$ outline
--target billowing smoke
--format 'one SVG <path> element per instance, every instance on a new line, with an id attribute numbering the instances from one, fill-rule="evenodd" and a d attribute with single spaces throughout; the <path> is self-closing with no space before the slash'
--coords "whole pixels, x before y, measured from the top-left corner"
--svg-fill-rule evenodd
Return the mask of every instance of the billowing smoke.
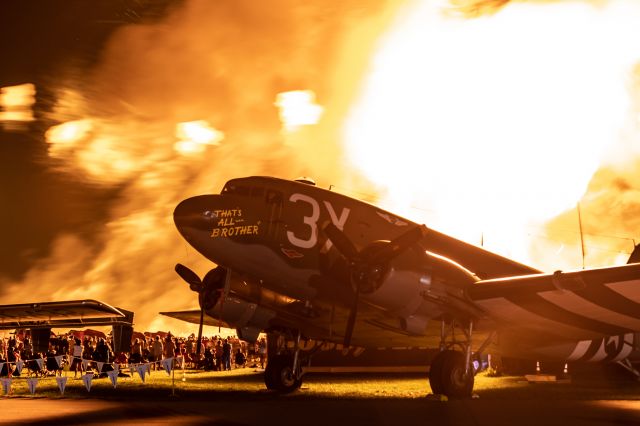
<path id="1" fill-rule="evenodd" d="M 157 318 L 158 311 L 196 308 L 197 298 L 172 270 L 175 262 L 184 262 L 203 275 L 212 265 L 189 247 L 178 235 L 172 220 L 173 207 L 185 197 L 208 192 L 218 192 L 228 178 L 250 175 L 271 175 L 283 177 L 312 176 L 323 186 L 340 182 L 340 147 L 336 135 L 357 78 L 363 71 L 375 40 L 392 15 L 393 7 L 377 1 L 349 1 L 307 5 L 291 0 L 263 2 L 190 0 L 172 11 L 161 22 L 123 27 L 111 37 L 96 67 L 71 89 L 58 86 L 57 115 L 75 121 L 48 133 L 50 155 L 59 171 L 115 190 L 106 221 L 95 225 L 92 235 L 72 234 L 59 236 L 50 257 L 37 263 L 20 283 L 10 283 L 2 303 L 95 298 L 135 312 L 136 329 L 186 329 L 186 326 Z M 320 124 L 285 134 L 274 103 L 279 92 L 311 89 L 325 110 Z M 176 123 L 193 121 L 207 123 L 225 137 L 195 154 L 176 150 Z"/>

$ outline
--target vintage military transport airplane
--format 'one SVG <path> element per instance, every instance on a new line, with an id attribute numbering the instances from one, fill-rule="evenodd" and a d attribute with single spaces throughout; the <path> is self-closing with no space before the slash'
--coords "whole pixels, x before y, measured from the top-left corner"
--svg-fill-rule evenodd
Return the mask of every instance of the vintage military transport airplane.
<path id="1" fill-rule="evenodd" d="M 202 278 L 183 265 L 176 265 L 176 271 L 199 295 L 200 311 L 164 313 L 188 321 L 235 327 L 241 339 L 255 340 L 260 332 L 267 331 L 270 343 L 265 386 L 285 393 L 301 386 L 303 369 L 313 351 L 300 350 L 310 341 L 343 345 L 345 352 L 356 347 L 427 346 L 441 349 L 430 365 L 429 382 L 434 393 L 457 397 L 471 396 L 474 381 L 471 354 L 488 350 L 522 358 L 593 361 L 625 359 L 638 345 L 635 332 L 640 331 L 640 251 L 637 246 L 628 265 L 548 274 L 476 247 L 358 200 L 316 186 L 309 178 L 293 181 L 270 177 L 248 177 L 229 180 L 220 194 L 196 196 L 182 201 L 174 210 L 174 221 L 180 233 L 195 249 L 217 265 Z M 279 336 L 295 341 L 295 345 L 276 345 Z"/>

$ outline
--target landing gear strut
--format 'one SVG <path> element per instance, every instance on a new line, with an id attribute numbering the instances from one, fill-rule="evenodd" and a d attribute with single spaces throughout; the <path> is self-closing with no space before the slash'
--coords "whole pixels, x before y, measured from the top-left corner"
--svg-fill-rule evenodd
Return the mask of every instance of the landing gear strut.
<path id="1" fill-rule="evenodd" d="M 471 364 L 471 337 L 473 329 L 473 323 L 470 321 L 467 329 L 464 329 L 465 333 L 465 341 L 461 342 L 457 342 L 453 333 L 456 324 L 453 321 L 451 331 L 452 337 L 452 341 L 448 346 L 446 343 L 446 334 L 443 320 L 443 325 L 441 333 L 441 342 L 440 346 L 441 350 L 431 363 L 429 373 L 429 379 L 430 385 L 434 394 L 440 394 L 455 398 L 471 397 L 474 383 L 474 370 Z M 458 350 L 448 349 L 458 344 L 462 350 Z"/>
<path id="2" fill-rule="evenodd" d="M 300 340 L 300 332 L 297 335 L 295 348 L 293 354 L 285 352 L 279 352 L 279 345 L 268 345 L 270 350 L 267 357 L 267 364 L 265 369 L 264 378 L 265 384 L 268 389 L 283 393 L 290 393 L 300 388 L 302 383 L 302 373 L 299 344 Z M 268 338 L 278 338 L 278 335 L 269 335 Z"/>

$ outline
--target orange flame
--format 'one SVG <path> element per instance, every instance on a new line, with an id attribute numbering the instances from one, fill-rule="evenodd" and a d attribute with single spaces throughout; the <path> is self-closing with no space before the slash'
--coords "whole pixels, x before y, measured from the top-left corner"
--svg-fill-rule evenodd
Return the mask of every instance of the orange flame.
<path id="1" fill-rule="evenodd" d="M 36 91 L 35 86 L 31 83 L 24 84 L 0 88 L 0 121 L 30 122 L 34 120 L 33 112 L 32 108 L 35 103 L 35 99 Z"/>
<path id="2" fill-rule="evenodd" d="M 290 132 L 296 131 L 302 126 L 317 124 L 323 112 L 323 107 L 315 103 L 315 93 L 310 90 L 297 90 L 295 91 L 284 92 L 277 95 L 275 104 L 279 109 L 279 115 L 285 131 Z"/>
<path id="3" fill-rule="evenodd" d="M 189 154 L 202 153 L 206 149 L 206 145 L 218 145 L 224 138 L 224 134 L 210 126 L 208 122 L 204 120 L 185 122 L 176 124 L 176 136 L 180 139 L 174 145 L 174 149 L 181 154 Z"/>
<path id="4" fill-rule="evenodd" d="M 613 1 L 600 8 L 576 2 L 546 3 L 511 3 L 493 15 L 467 21 L 443 12 L 446 3 L 436 5 L 431 1 L 421 1 L 405 11 L 381 43 L 358 101 L 353 108 L 344 134 L 351 163 L 375 183 L 386 190 L 385 206 L 476 244 L 482 240 L 492 249 L 529 263 L 530 229 L 575 206 L 608 149 L 616 143 L 630 112 L 631 101 L 625 82 L 640 57 L 640 48 L 635 41 L 640 37 L 640 3 Z"/>
<path id="5" fill-rule="evenodd" d="M 84 119 L 82 120 L 77 120 L 64 123 L 49 128 L 45 134 L 45 140 L 51 144 L 64 144 L 70 146 L 88 136 L 93 128 L 93 122 L 89 119 Z"/>

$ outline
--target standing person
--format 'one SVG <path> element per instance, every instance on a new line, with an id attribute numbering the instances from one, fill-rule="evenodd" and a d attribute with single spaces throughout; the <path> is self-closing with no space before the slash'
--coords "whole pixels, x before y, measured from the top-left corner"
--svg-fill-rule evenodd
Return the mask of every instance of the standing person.
<path id="1" fill-rule="evenodd" d="M 195 353 L 195 347 L 194 336 L 192 333 L 188 338 L 185 344 L 186 358 L 191 366 L 193 368 L 197 368 L 197 365 Z"/>
<path id="2" fill-rule="evenodd" d="M 103 338 L 99 338 L 94 355 L 94 360 L 106 363 L 108 363 L 112 360 L 109 359 L 110 352 L 110 348 L 106 342 Z"/>
<path id="3" fill-rule="evenodd" d="M 72 359 L 71 368 L 74 372 L 74 378 L 77 378 L 78 371 L 82 377 L 83 368 L 81 360 L 82 360 L 83 348 L 80 339 L 76 338 L 74 340 L 74 344 L 71 351 Z"/>
<path id="4" fill-rule="evenodd" d="M 151 359 L 150 361 L 154 362 L 154 368 L 157 368 L 157 362 L 162 360 L 163 352 L 163 345 L 158 335 L 156 335 L 152 344 L 151 345 Z"/>
<path id="5" fill-rule="evenodd" d="M 223 370 L 231 370 L 231 344 L 229 343 L 229 339 L 228 337 L 224 340 L 224 344 L 222 346 L 222 354 Z"/>
<path id="6" fill-rule="evenodd" d="M 176 347 L 172 337 L 171 334 L 168 334 L 165 340 L 164 349 L 164 358 L 166 359 L 175 357 L 175 353 Z"/>
<path id="7" fill-rule="evenodd" d="M 264 369 L 264 365 L 266 360 L 267 350 L 267 343 L 265 338 L 261 338 L 257 343 L 259 356 L 260 358 L 260 368 Z"/>
<path id="8" fill-rule="evenodd" d="M 223 358 L 223 349 L 221 341 L 221 339 L 218 339 L 216 343 L 215 350 L 215 355 L 216 365 L 215 367 L 216 371 L 221 371 L 223 368 L 222 364 Z"/>
<path id="9" fill-rule="evenodd" d="M 141 363 L 142 361 L 142 345 L 139 338 L 135 338 L 134 342 L 131 349 L 130 361 L 133 363 Z"/>
<path id="10" fill-rule="evenodd" d="M 87 359 L 92 359 L 93 351 L 93 349 L 89 336 L 84 335 L 82 358 Z"/>

